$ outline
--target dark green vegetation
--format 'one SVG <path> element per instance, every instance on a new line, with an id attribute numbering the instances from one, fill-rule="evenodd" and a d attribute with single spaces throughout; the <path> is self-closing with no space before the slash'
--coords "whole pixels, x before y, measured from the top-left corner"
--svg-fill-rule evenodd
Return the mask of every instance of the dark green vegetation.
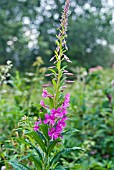
<path id="1" fill-rule="evenodd" d="M 46 65 L 49 65 L 49 60 L 53 55 L 53 51 L 55 48 L 54 39 L 55 41 L 56 29 L 60 21 L 61 12 L 64 4 L 66 0 L 50 0 L 46 1 L 42 0 L 31 0 L 33 1 L 25 0 L 14 0 L 16 1 L 8 0 L 2 0 L 0 3 L 0 63 L 4 64 L 7 60 L 11 60 L 14 66 L 22 72 L 25 70 L 30 70 L 33 62 L 37 56 L 41 56 L 44 60 Z M 109 6 L 108 0 L 104 1 L 98 0 L 73 0 L 71 1 L 68 32 L 68 44 L 69 50 L 68 55 L 73 63 L 74 68 L 76 64 L 81 65 L 88 67 L 98 65 L 109 66 L 114 62 L 114 58 L 111 49 L 112 45 L 114 45 L 114 24 L 112 21 L 112 14 L 113 6 Z"/>
<path id="2" fill-rule="evenodd" d="M 65 148 L 74 147 L 74 146 L 83 148 L 84 151 L 74 151 L 69 154 L 63 154 L 60 160 L 60 164 L 70 170 L 114 170 L 114 70 L 110 69 L 97 71 L 90 74 L 86 74 L 86 70 L 82 68 L 78 68 L 75 70 L 76 80 L 74 84 L 68 86 L 67 91 L 71 91 L 71 103 L 69 111 L 69 119 L 67 128 L 74 128 L 80 130 L 73 133 L 68 133 L 65 139 Z M 32 128 L 35 120 L 39 113 L 38 105 L 41 98 L 42 84 L 45 83 L 43 75 L 41 76 L 37 76 L 39 73 L 38 69 L 36 74 L 32 74 L 28 73 L 23 77 L 17 72 L 15 76 L 9 83 L 9 85 L 4 85 L 0 87 L 0 146 L 1 144 L 0 152 L 0 167 L 5 164 L 8 170 L 12 169 L 7 162 L 10 160 L 19 160 L 22 162 L 26 162 L 27 158 L 27 153 L 29 157 L 31 145 L 23 141 L 22 136 L 25 136 L 22 133 L 22 127 L 25 129 Z M 20 130 L 17 131 L 15 130 L 20 127 Z M 29 161 L 27 166 L 31 165 Z M 79 164 L 83 165 L 81 168 Z"/>

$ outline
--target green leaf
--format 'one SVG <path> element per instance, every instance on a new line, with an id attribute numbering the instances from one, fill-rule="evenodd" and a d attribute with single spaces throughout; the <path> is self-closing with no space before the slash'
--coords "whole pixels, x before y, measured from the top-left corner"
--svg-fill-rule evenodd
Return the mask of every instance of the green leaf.
<path id="1" fill-rule="evenodd" d="M 27 135 L 31 137 L 38 143 L 42 150 L 43 151 L 46 153 L 46 151 L 45 144 L 41 138 L 38 134 L 39 133 L 37 133 L 34 131 L 31 132 L 27 134 Z"/>
<path id="2" fill-rule="evenodd" d="M 46 141 L 45 136 L 41 133 L 43 132 L 37 131 L 38 134 L 45 143 L 46 143 Z"/>
<path id="3" fill-rule="evenodd" d="M 56 58 L 57 59 L 58 54 L 56 50 L 53 52 L 55 52 Z"/>
<path id="4" fill-rule="evenodd" d="M 54 170 L 65 170 L 65 168 L 61 166 L 57 166 Z"/>
<path id="5" fill-rule="evenodd" d="M 60 82 L 60 86 L 58 87 L 60 87 L 64 85 L 65 85 L 65 80 L 68 78 L 64 76 L 61 80 Z"/>
<path id="6" fill-rule="evenodd" d="M 53 95 L 54 95 L 54 92 L 50 89 L 48 89 L 48 92 Z"/>
<path id="7" fill-rule="evenodd" d="M 38 170 L 42 170 L 42 165 L 39 159 L 38 159 L 33 155 L 31 155 L 30 158 L 30 160 L 34 162 L 35 165 Z"/>
<path id="8" fill-rule="evenodd" d="M 49 100 L 51 108 L 54 108 L 54 103 L 52 98 L 49 98 Z"/>
<path id="9" fill-rule="evenodd" d="M 53 79 L 52 78 L 52 82 L 55 89 L 56 89 L 57 84 L 55 80 Z"/>
<path id="10" fill-rule="evenodd" d="M 39 156 L 42 161 L 42 155 L 38 148 L 31 143 L 31 142 L 26 140 L 27 143 L 30 144 L 33 149 L 35 149 L 35 150 Z"/>
<path id="11" fill-rule="evenodd" d="M 55 140 L 50 142 L 47 149 L 47 154 L 49 155 L 52 151 L 57 143 L 61 141 L 61 140 L 62 139 L 58 138 Z"/>
<path id="12" fill-rule="evenodd" d="M 63 97 L 62 101 L 61 99 L 57 106 L 58 107 L 60 107 L 63 103 L 65 99 Z"/>
<path id="13" fill-rule="evenodd" d="M 59 71 L 60 67 L 60 61 L 58 61 L 57 64 L 57 68 Z"/>
<path id="14" fill-rule="evenodd" d="M 61 155 L 62 154 L 68 153 L 74 151 L 78 150 L 82 150 L 82 148 L 78 147 L 74 147 L 72 148 L 66 148 L 56 154 L 52 159 L 50 163 L 51 164 L 57 160 Z"/>
<path id="15" fill-rule="evenodd" d="M 62 77 L 63 73 L 60 69 L 60 79 Z"/>
<path id="16" fill-rule="evenodd" d="M 40 128 L 44 135 L 48 142 L 50 139 L 50 137 L 48 135 L 48 125 L 42 124 L 40 127 Z"/>
<path id="17" fill-rule="evenodd" d="M 70 169 L 73 170 L 84 170 L 84 169 L 80 164 L 76 164 Z"/>
<path id="18" fill-rule="evenodd" d="M 56 71 L 54 69 L 50 69 L 49 67 L 49 70 L 55 74 L 56 74 Z"/>
<path id="19" fill-rule="evenodd" d="M 60 45 L 59 41 L 56 41 L 57 46 L 61 46 Z"/>
<path id="20" fill-rule="evenodd" d="M 22 156 L 19 160 L 19 162 L 30 157 L 30 154 L 29 154 L 25 156 Z"/>
<path id="21" fill-rule="evenodd" d="M 70 129 L 69 129 L 63 132 L 62 135 L 66 135 L 71 134 L 76 132 L 80 132 L 78 129 L 72 128 Z"/>
<path id="22" fill-rule="evenodd" d="M 15 159 L 14 161 L 10 161 L 9 164 L 16 170 L 32 170 L 30 168 L 25 165 L 22 164 L 17 162 Z"/>
<path id="23" fill-rule="evenodd" d="M 63 66 L 61 70 L 63 71 L 67 66 L 64 66 L 64 68 Z"/>

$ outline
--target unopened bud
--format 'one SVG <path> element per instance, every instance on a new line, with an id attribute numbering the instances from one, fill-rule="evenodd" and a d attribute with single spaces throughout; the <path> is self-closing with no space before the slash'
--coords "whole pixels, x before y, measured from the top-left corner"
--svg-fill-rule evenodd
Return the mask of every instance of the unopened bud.
<path id="1" fill-rule="evenodd" d="M 64 82 L 69 83 L 73 83 L 75 81 L 67 80 Z"/>

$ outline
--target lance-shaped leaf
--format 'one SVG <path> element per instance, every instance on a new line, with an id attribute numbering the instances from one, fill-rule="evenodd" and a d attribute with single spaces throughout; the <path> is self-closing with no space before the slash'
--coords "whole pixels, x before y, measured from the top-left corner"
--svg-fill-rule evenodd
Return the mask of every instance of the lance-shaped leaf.
<path id="1" fill-rule="evenodd" d="M 57 143 L 61 141 L 61 140 L 62 139 L 58 138 L 55 140 L 50 142 L 47 149 L 47 154 L 49 155 L 52 151 Z"/>
<path id="2" fill-rule="evenodd" d="M 52 98 L 49 98 L 49 100 L 51 108 L 54 108 L 54 103 Z"/>
<path id="3" fill-rule="evenodd" d="M 69 129 L 63 132 L 62 135 L 66 135 L 71 134 L 78 132 L 80 132 L 80 130 L 74 128 L 70 128 L 72 129 Z"/>
<path id="4" fill-rule="evenodd" d="M 52 80 L 52 84 L 53 82 L 54 89 L 56 89 L 57 84 L 55 80 L 53 78 Z"/>
<path id="5" fill-rule="evenodd" d="M 40 128 L 44 135 L 48 142 L 50 139 L 50 137 L 48 135 L 48 125 L 44 124 L 43 123 L 40 127 Z"/>
<path id="6" fill-rule="evenodd" d="M 53 69 L 49 68 L 50 71 L 56 75 L 56 71 Z"/>
<path id="7" fill-rule="evenodd" d="M 31 141 L 26 140 L 26 141 L 36 152 L 39 156 L 39 157 L 42 161 L 42 155 L 39 149 L 30 142 Z"/>
<path id="8" fill-rule="evenodd" d="M 33 132 L 26 134 L 29 136 L 33 138 L 37 143 L 38 145 L 39 143 L 39 145 L 42 150 L 42 151 L 46 152 L 45 144 L 41 138 L 38 134 L 37 132 L 31 131 Z"/>
<path id="9" fill-rule="evenodd" d="M 30 158 L 31 161 L 33 161 L 37 169 L 38 170 L 42 170 L 42 165 L 39 159 L 33 155 L 31 155 Z"/>
<path id="10" fill-rule="evenodd" d="M 62 154 L 68 153 L 74 151 L 78 150 L 82 150 L 82 148 L 78 147 L 75 147 L 71 148 L 66 148 L 57 153 L 52 159 L 50 163 L 51 166 L 52 164 L 53 163 L 57 161 L 57 160 L 61 155 Z"/>
<path id="11" fill-rule="evenodd" d="M 45 137 L 42 132 L 38 131 L 37 132 L 38 134 L 45 143 L 46 143 L 46 141 Z"/>
<path id="12" fill-rule="evenodd" d="M 10 161 L 9 164 L 16 170 L 32 170 L 30 168 L 25 165 L 22 164 L 17 162 L 16 160 L 12 160 L 14 161 Z"/>

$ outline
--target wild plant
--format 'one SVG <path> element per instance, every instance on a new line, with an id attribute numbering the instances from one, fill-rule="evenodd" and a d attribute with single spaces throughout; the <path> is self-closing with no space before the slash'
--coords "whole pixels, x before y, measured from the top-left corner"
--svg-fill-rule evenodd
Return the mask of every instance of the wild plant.
<path id="1" fill-rule="evenodd" d="M 70 152 L 79 149 L 78 147 L 68 148 L 65 149 L 62 144 L 64 140 L 64 136 L 66 132 L 67 133 L 72 129 L 65 130 L 67 119 L 68 121 L 68 110 L 70 103 L 70 93 L 63 94 L 66 87 L 66 83 L 72 83 L 72 81 L 68 80 L 67 81 L 67 76 L 71 76 L 72 74 L 73 73 L 69 73 L 66 69 L 66 66 L 63 67 L 62 64 L 63 61 L 71 62 L 69 58 L 67 57 L 65 53 L 68 49 L 66 44 L 68 19 L 68 15 L 70 0 L 66 0 L 66 3 L 62 14 L 60 26 L 58 29 L 59 34 L 58 32 L 56 43 L 56 49 L 54 52 L 55 55 L 50 59 L 50 61 L 54 61 L 54 65 L 48 68 L 51 73 L 47 74 L 46 73 L 46 77 L 51 77 L 52 79 L 51 83 L 49 84 L 44 84 L 43 87 L 42 96 L 43 100 L 41 100 L 39 106 L 38 104 L 39 110 L 38 119 L 34 124 L 33 130 L 32 128 L 31 130 L 31 125 L 29 121 L 29 125 L 26 129 L 26 135 L 25 133 L 26 138 L 24 142 L 32 148 L 32 153 L 31 151 L 28 157 L 30 161 L 31 162 L 27 162 L 31 167 L 23 165 L 24 164 L 20 161 L 18 164 L 16 161 L 10 161 L 10 164 L 16 169 L 17 167 L 21 169 L 29 169 L 46 170 L 61 169 L 64 167 L 61 167 L 59 162 L 57 162 L 58 157 L 63 153 Z M 27 117 L 23 118 L 27 121 Z"/>

